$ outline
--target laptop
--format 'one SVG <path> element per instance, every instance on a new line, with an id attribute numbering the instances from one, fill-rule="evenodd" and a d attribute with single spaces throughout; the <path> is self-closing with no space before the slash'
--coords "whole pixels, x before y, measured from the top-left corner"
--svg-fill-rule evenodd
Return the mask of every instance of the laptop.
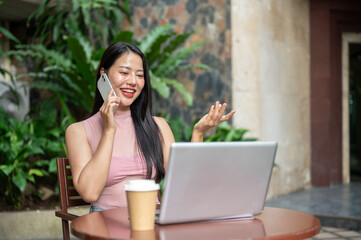
<path id="1" fill-rule="evenodd" d="M 259 141 L 249 142 L 245 141 L 243 142 L 211 142 L 189 143 L 173 143 L 171 147 L 167 171 L 164 182 L 164 189 L 160 209 L 156 216 L 156 223 L 161 224 L 169 224 L 218 219 L 240 217 L 251 218 L 262 213 L 263 211 L 277 148 L 277 142 L 267 142 Z"/>

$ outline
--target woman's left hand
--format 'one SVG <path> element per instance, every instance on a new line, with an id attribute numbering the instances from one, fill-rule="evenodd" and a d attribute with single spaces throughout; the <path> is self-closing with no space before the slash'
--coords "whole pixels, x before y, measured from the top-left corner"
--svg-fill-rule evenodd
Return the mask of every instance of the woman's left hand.
<path id="1" fill-rule="evenodd" d="M 232 117 L 235 112 L 234 110 L 225 115 L 223 115 L 227 106 L 227 104 L 226 103 L 220 104 L 218 100 L 215 105 L 212 105 L 209 111 L 206 115 L 202 117 L 194 127 L 192 137 L 192 142 L 203 141 L 203 136 L 206 131 L 211 128 L 216 126 L 220 123 L 229 120 L 231 116 Z"/>

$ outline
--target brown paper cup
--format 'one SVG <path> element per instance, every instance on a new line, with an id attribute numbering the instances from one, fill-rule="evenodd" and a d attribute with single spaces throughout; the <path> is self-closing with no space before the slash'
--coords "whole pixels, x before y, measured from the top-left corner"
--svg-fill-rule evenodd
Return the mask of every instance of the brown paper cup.
<path id="1" fill-rule="evenodd" d="M 133 183 L 131 187 L 125 187 L 127 198 L 128 207 L 130 222 L 130 226 L 132 230 L 138 231 L 153 230 L 155 222 L 156 200 L 158 190 L 160 185 L 155 184 L 153 180 L 154 184 L 158 186 L 154 187 L 144 187 L 140 186 L 138 191 L 138 186 L 134 185 Z M 146 180 L 138 180 L 141 182 Z"/>
<path id="2" fill-rule="evenodd" d="M 138 231 L 132 230 L 131 233 L 131 238 L 137 240 L 154 240 L 156 239 L 155 235 L 155 231 L 154 230 Z"/>

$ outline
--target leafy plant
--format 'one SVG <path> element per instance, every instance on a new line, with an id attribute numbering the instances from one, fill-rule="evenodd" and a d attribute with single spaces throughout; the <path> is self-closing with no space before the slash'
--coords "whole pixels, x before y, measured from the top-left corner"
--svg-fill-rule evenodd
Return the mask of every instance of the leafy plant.
<path id="1" fill-rule="evenodd" d="M 63 36 L 69 36 L 79 38 L 87 38 L 93 49 L 100 49 L 108 44 L 108 40 L 114 38 L 120 30 L 118 26 L 122 26 L 124 14 L 130 23 L 131 22 L 128 1 L 122 0 L 121 6 L 117 0 L 73 0 L 67 4 L 62 1 L 56 1 L 56 5 L 52 6 L 50 0 L 43 0 L 37 10 L 32 13 L 28 20 L 30 22 L 35 20 L 37 27 L 34 35 L 34 39 L 40 37 L 40 43 L 52 45 L 51 47 L 56 47 L 59 52 L 66 51 L 67 45 L 63 41 Z"/>
<path id="2" fill-rule="evenodd" d="M 87 41 L 82 41 L 73 37 L 68 37 L 66 40 L 71 55 L 68 59 L 65 54 L 60 53 L 56 50 L 51 50 L 47 49 L 42 45 L 27 45 L 17 46 L 18 50 L 9 52 L 20 60 L 25 59 L 26 56 L 30 56 L 40 62 L 45 62 L 42 71 L 30 73 L 34 80 L 31 86 L 37 88 L 51 90 L 55 95 L 59 102 L 64 113 L 74 122 L 76 118 L 74 114 L 88 113 L 91 111 L 94 97 L 96 67 L 97 63 L 90 54 L 95 54 Z M 73 114 L 70 109 L 74 109 Z M 22 76 L 18 76 L 20 79 Z"/>
<path id="3" fill-rule="evenodd" d="M 30 56 L 39 62 L 43 64 L 42 71 L 35 72 L 29 74 L 35 78 L 31 86 L 50 90 L 54 93 L 60 102 L 63 110 L 70 119 L 74 120 L 82 117 L 91 111 L 94 97 L 95 81 L 97 65 L 104 50 L 103 48 L 96 52 L 87 39 L 83 38 L 69 37 L 65 37 L 68 53 L 63 53 L 56 50 L 50 50 L 41 44 L 37 45 L 18 45 L 16 50 L 9 53 L 20 60 L 25 59 L 26 56 Z M 157 27 L 148 35 L 137 43 L 142 50 L 144 51 L 149 62 L 152 86 L 162 97 L 168 98 L 170 93 L 170 87 L 175 87 L 183 96 L 188 105 L 192 105 L 192 97 L 182 84 L 176 80 L 171 78 L 181 71 L 191 68 L 201 68 L 208 69 L 208 66 L 202 64 L 194 65 L 185 64 L 184 60 L 189 57 L 196 48 L 204 44 L 204 42 L 194 44 L 188 48 L 181 48 L 181 46 L 192 33 L 176 34 L 171 25 Z M 133 33 L 128 31 L 121 31 L 114 39 L 114 41 L 120 41 L 133 42 Z M 75 109 L 75 113 L 83 112 L 80 117 L 74 116 L 70 109 Z"/>
<path id="4" fill-rule="evenodd" d="M 65 149 L 63 131 L 69 122 L 65 119 L 59 128 L 55 121 L 48 120 L 56 118 L 56 110 L 48 107 L 54 103 L 48 101 L 44 101 L 39 110 L 39 117 L 26 120 L 22 122 L 12 118 L 0 107 L 0 177 L 2 193 L 10 204 L 17 208 L 21 208 L 21 197 L 28 183 L 36 184 L 36 179 L 46 177 L 50 180 L 56 174 L 56 156 L 61 156 L 65 154 Z"/>
<path id="5" fill-rule="evenodd" d="M 206 142 L 225 141 L 255 141 L 258 139 L 254 138 L 244 138 L 244 134 L 248 132 L 250 130 L 245 129 L 241 129 L 231 128 L 231 127 L 228 122 L 223 122 L 218 125 L 218 126 L 214 135 L 208 137 L 203 140 Z"/>
<path id="6" fill-rule="evenodd" d="M 2 37 L 0 39 L 0 44 L 3 41 L 9 40 L 14 42 L 16 43 L 20 43 L 18 39 L 9 31 L 5 28 L 0 26 L 0 32 L 2 35 Z M 5 53 L 1 47 L 0 50 L 0 56 L 6 59 L 10 59 L 9 58 Z M 7 39 L 5 40 L 2 39 Z M 1 6 L 1 2 L 0 4 Z"/>
<path id="7" fill-rule="evenodd" d="M 166 117 L 168 123 L 170 127 L 171 128 L 176 142 L 183 142 L 190 141 L 191 139 L 193 129 L 194 128 L 189 126 L 179 117 L 175 117 L 171 119 L 168 118 L 170 117 Z"/>
<path id="8" fill-rule="evenodd" d="M 115 41 L 135 42 L 144 52 L 148 61 L 153 89 L 165 98 L 169 98 L 171 86 L 179 91 L 184 97 L 185 101 L 188 105 L 192 105 L 192 97 L 180 82 L 173 78 L 180 71 L 192 68 L 199 68 L 210 69 L 203 64 L 193 65 L 186 64 L 185 60 L 191 56 L 195 49 L 206 42 L 201 42 L 194 44 L 187 48 L 182 48 L 182 46 L 192 33 L 178 34 L 174 31 L 172 25 L 157 27 L 144 38 L 138 41 L 133 39 L 133 33 L 129 31 L 120 31 L 115 26 L 119 26 L 124 14 L 131 23 L 128 2 L 124 0 L 120 6 L 116 0 L 73 0 L 71 5 L 63 5 L 59 2 L 54 6 L 49 6 L 50 0 L 43 0 L 38 9 L 29 18 L 29 22 L 36 21 L 35 37 L 41 37 L 40 44 L 17 45 L 16 50 L 9 53 L 20 60 L 24 60 L 29 56 L 35 60 L 38 64 L 35 72 L 28 74 L 35 78 L 31 86 L 52 91 L 60 103 L 63 112 L 72 120 L 81 119 L 91 111 L 94 97 L 96 71 L 98 62 L 107 45 L 109 39 Z"/>
<path id="9" fill-rule="evenodd" d="M 96 69 L 102 53 L 108 44 L 108 39 L 112 39 L 119 30 L 116 26 L 121 26 L 124 14 L 130 21 L 129 9 L 127 1 L 123 0 L 121 7 L 116 0 L 74 0 L 69 4 L 64 4 L 58 0 L 55 6 L 49 6 L 50 0 L 43 0 L 38 8 L 29 18 L 29 23 L 36 22 L 36 30 L 34 36 L 41 39 L 39 44 L 31 44 L 17 45 L 15 50 L 8 53 L 22 61 L 30 57 L 37 62 L 36 70 L 28 75 L 33 76 L 33 82 L 31 86 L 52 91 L 59 102 L 62 110 L 70 120 L 81 119 L 91 111 L 94 97 Z M 18 76 L 19 79 L 24 76 Z"/>

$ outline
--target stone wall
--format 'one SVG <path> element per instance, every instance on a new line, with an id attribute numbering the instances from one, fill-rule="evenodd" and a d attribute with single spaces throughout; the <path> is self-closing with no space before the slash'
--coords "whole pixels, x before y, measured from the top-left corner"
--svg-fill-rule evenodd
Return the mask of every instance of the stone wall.
<path id="1" fill-rule="evenodd" d="M 310 186 L 310 85 L 309 66 L 310 62 L 309 55 L 309 2 L 305 0 L 296 1 L 290 0 L 279 1 L 275 0 L 245 1 L 232 0 L 231 5 L 232 27 L 232 61 L 233 77 L 232 100 L 234 109 L 240 113 L 234 116 L 233 121 L 234 125 L 239 127 L 246 126 L 251 129 L 249 135 L 254 136 L 261 140 L 271 140 L 279 142 L 276 160 L 278 167 L 274 169 L 269 193 L 269 197 L 281 195 Z"/>
<path id="2" fill-rule="evenodd" d="M 170 101 L 166 101 L 159 96 L 155 96 L 154 107 L 154 113 L 171 113 L 172 116 L 178 116 L 184 118 L 189 125 L 196 119 L 202 117 L 213 103 L 217 100 L 231 104 L 231 87 L 232 83 L 231 74 L 231 37 L 230 14 L 230 0 L 204 0 L 200 1 L 192 0 L 138 0 L 134 1 L 130 1 L 133 24 L 126 27 L 133 30 L 136 38 L 141 39 L 158 25 L 162 25 L 173 24 L 176 32 L 181 33 L 193 31 L 195 32 L 189 39 L 185 46 L 201 41 L 210 41 L 207 44 L 197 49 L 190 59 L 190 63 L 201 63 L 209 65 L 212 69 L 211 71 L 197 70 L 186 71 L 178 75 L 177 78 L 186 88 L 192 94 L 194 102 L 192 106 L 187 106 L 184 101 L 182 96 L 176 91 L 171 91 Z"/>
<path id="3" fill-rule="evenodd" d="M 174 24 L 176 32 L 196 31 L 187 44 L 209 39 L 209 44 L 197 50 L 190 61 L 194 63 L 204 63 L 210 65 L 214 71 L 203 71 L 197 70 L 185 72 L 177 77 L 194 96 L 194 106 L 188 107 L 177 92 L 172 92 L 170 101 L 165 101 L 158 96 L 155 102 L 155 112 L 170 113 L 174 116 L 180 116 L 189 123 L 205 114 L 210 105 L 218 99 L 230 103 L 236 112 L 232 120 L 234 126 L 251 130 L 248 135 L 263 140 L 273 140 L 279 143 L 276 161 L 278 167 L 274 169 L 268 197 L 281 195 L 308 187 L 310 183 L 310 148 L 309 35 L 309 0 L 296 1 L 290 0 L 283 1 L 271 0 L 250 1 L 182 0 L 137 0 L 131 6 L 134 23 L 130 28 L 134 31 L 137 38 L 141 38 L 157 25 Z"/>

